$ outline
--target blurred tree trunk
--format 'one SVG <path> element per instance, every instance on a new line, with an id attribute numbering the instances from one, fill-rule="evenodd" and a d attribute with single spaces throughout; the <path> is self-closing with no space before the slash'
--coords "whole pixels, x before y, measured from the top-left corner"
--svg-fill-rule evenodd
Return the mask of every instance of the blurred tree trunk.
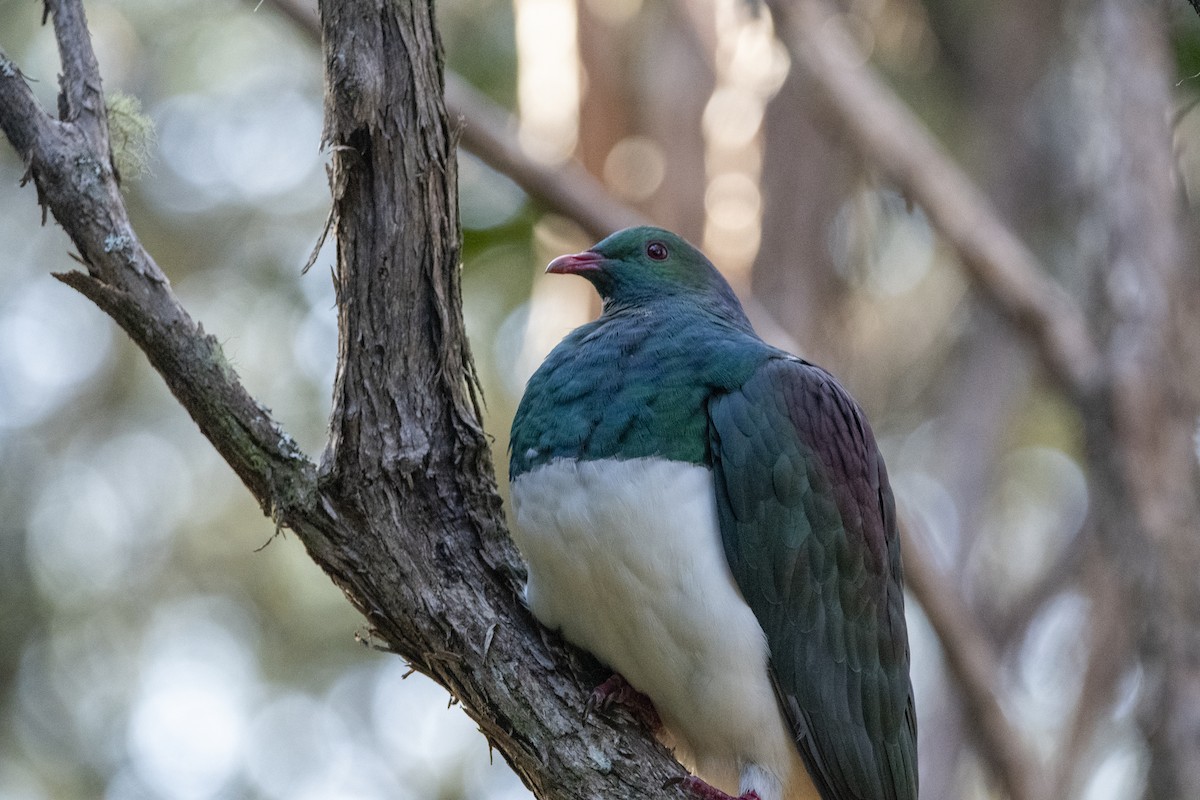
<path id="1" fill-rule="evenodd" d="M 893 387 L 903 380 L 906 364 L 895 361 L 884 341 L 864 352 L 853 351 L 845 304 L 853 293 L 844 270 L 840 275 L 831 253 L 835 218 L 849 198 L 857 180 L 853 153 L 824 123 L 809 75 L 795 68 L 769 106 L 764 125 L 764 209 L 762 244 L 753 272 L 754 294 L 804 347 L 806 355 L 853 380 L 855 373 L 871 375 L 864 386 Z M 968 561 L 979 528 L 1007 425 L 1028 387 L 1029 354 L 1017 345 L 1014 335 L 977 297 L 966 297 L 970 324 L 939 358 L 944 361 L 937 389 L 914 398 L 935 409 L 935 473 L 956 503 L 962 540 L 954 543 L 945 580 L 957 581 L 959 590 L 970 596 Z M 989 192 L 1006 218 L 1030 222 L 1039 218 L 1042 187 L 1028 185 L 1043 180 L 1046 172 L 1027 168 L 1039 155 L 1026 127 L 1031 95 L 1060 31 L 1055 19 L 1058 4 L 1023 0 L 962 19 L 956 31 L 962 86 L 957 95 L 979 122 L 969 129 L 981 135 L 965 149 L 979 154 L 980 168 L 989 175 Z M 930 800 L 960 796 L 958 767 L 969 726 L 951 686 L 937 696 L 922 698 L 927 720 L 921 729 L 922 795 Z M 868 407 L 888 407 L 893 416 L 915 415 L 916 408 L 901 408 L 894 391 L 883 389 L 891 398 L 863 396 Z"/>
<path id="2" fill-rule="evenodd" d="M 640 106 L 636 95 L 638 84 L 632 74 L 636 61 L 636 37 L 629 36 L 627 21 L 613 20 L 598 16 L 588 2 L 577 2 L 577 27 L 579 54 L 583 77 L 583 84 L 576 155 L 580 163 L 599 180 L 603 180 L 605 162 L 614 146 L 637 130 L 636 117 Z"/>
<path id="3" fill-rule="evenodd" d="M 1047 66 L 1062 43 L 1062 3 L 1043 0 L 1018 0 L 1003 5 L 985 5 L 946 37 L 959 60 L 960 72 L 956 95 L 964 105 L 972 137 L 963 148 L 982 176 L 981 182 L 998 211 L 1036 249 L 1051 214 L 1053 159 L 1045 139 L 1034 135 L 1041 104 L 1050 102 L 1037 94 Z M 974 590 L 972 564 L 1011 422 L 1028 399 L 1032 374 L 1030 353 L 1019 345 L 1015 335 L 977 295 L 964 299 L 972 319 L 948 359 L 938 396 L 931 400 L 937 414 L 934 473 L 949 492 L 958 514 L 958 534 L 945 579 L 955 581 L 983 619 L 993 618 L 1001 611 L 987 595 Z M 947 713 L 928 736 L 937 738 L 923 752 L 930 753 L 922 780 L 925 800 L 951 800 L 961 794 L 956 767 L 962 755 L 963 740 L 954 731 L 971 728 L 958 695 L 949 690 L 941 701 Z M 997 652 L 1005 652 L 1007 642 L 992 638 Z M 934 14 L 935 23 L 946 23 L 946 16 Z"/>
<path id="4" fill-rule="evenodd" d="M 1196 316 L 1200 307 L 1194 243 L 1187 234 L 1172 145 L 1171 59 L 1164 4 L 1123 0 L 1089 0 L 1074 7 L 1078 37 L 1075 74 L 1079 133 L 1076 180 L 1081 203 L 1079 260 L 1088 268 L 1094 325 L 1111 380 L 1085 416 L 1089 464 L 1094 480 L 1092 499 L 1099 542 L 1118 575 L 1142 677 L 1140 723 L 1150 750 L 1148 798 L 1200 798 L 1200 535 L 1200 473 L 1197 468 L 1196 433 L 1200 410 L 1200 371 Z"/>
<path id="5" fill-rule="evenodd" d="M 763 125 L 762 195 L 763 211 L 761 243 L 753 268 L 751 285 L 755 296 L 814 362 L 831 366 L 848 363 L 844 306 L 850 290 L 844 275 L 839 273 L 832 254 L 833 222 L 849 198 L 857 174 L 847 151 L 827 135 L 813 116 L 815 108 L 806 77 L 799 70 L 791 70 L 777 94 L 767 105 Z"/>
<path id="6" fill-rule="evenodd" d="M 1072 405 L 1082 423 L 1093 533 L 1105 558 L 1103 565 L 1067 553 L 1047 574 L 1060 582 L 1084 563 L 1093 616 L 1091 651 L 1073 727 L 1055 755 L 1084 756 L 1090 727 L 1103 719 L 1122 669 L 1123 630 L 1129 630 L 1140 679 L 1141 731 L 1149 747 L 1149 796 L 1173 800 L 1200 797 L 1196 744 L 1200 739 L 1200 549 L 1200 489 L 1195 438 L 1200 402 L 1196 316 L 1198 301 L 1193 244 L 1187 237 L 1172 156 L 1171 75 L 1165 5 L 1116 0 L 1072 3 L 1064 26 L 1069 33 L 1069 85 L 1053 111 L 1075 123 L 1074 136 L 1052 175 L 1074 175 L 1076 204 L 1055 203 L 1064 222 L 1075 226 L 1077 274 L 1063 275 L 1070 292 L 1048 278 L 987 202 L 967 187 L 960 173 L 912 115 L 870 74 L 832 6 L 824 0 L 770 1 L 793 57 L 793 65 L 813 75 L 833 129 L 918 204 L 958 252 L 983 304 L 996 311 L 1009 329 L 1035 347 L 1049 383 Z M 1009 759 L 993 762 L 1014 797 L 1057 797 L 1088 762 L 1060 766 L 1054 784 Z M 995 82 L 1027 86 L 1032 73 L 998 44 L 989 70 Z M 1012 116 L 988 126 L 1000 138 L 1019 119 L 1003 85 L 995 110 Z M 1030 215 L 1031 229 L 1059 220 L 1036 217 L 1039 199 L 1062 197 L 1046 192 L 1025 207 L 1008 209 L 1013 220 Z M 975 54 L 960 27 L 951 45 L 961 63 L 971 63 Z M 1035 586 L 1027 605 L 1033 614 L 1059 588 Z M 997 756 L 1006 737 L 991 736 L 979 750 L 985 758 Z M 1055 9 L 1036 8 L 1030 19 L 1056 18 Z M 959 674 L 964 689 L 989 690 Z M 1030 169 L 1018 160 L 1007 166 L 1002 158 L 999 168 Z M 1015 192 L 1037 191 L 1036 186 L 1014 184 Z M 1007 8 L 997 25 L 1003 31 L 1009 21 Z M 1008 30 L 1028 45 L 1017 24 Z"/>
<path id="7" fill-rule="evenodd" d="M 592 3 L 578 2 L 580 56 L 585 76 L 585 100 L 581 109 L 578 157 L 590 173 L 604 181 L 606 163 L 615 146 L 632 136 L 646 137 L 654 144 L 662 166 L 662 181 L 649 196 L 624 199 L 658 225 L 674 230 L 692 241 L 702 241 L 705 221 L 704 197 L 706 188 L 705 147 L 701 119 L 714 85 L 713 69 L 697 29 L 707 18 L 695 8 L 686 9 L 675 4 L 657 4 L 631 20 L 613 20 L 597 14 Z M 707 1 L 698 6 L 708 9 Z"/>

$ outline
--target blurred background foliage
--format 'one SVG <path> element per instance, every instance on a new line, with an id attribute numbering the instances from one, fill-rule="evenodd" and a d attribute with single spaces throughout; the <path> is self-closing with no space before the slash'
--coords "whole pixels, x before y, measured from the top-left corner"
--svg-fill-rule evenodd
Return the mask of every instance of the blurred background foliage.
<path id="1" fill-rule="evenodd" d="M 396 660 L 354 642 L 363 622 L 290 536 L 277 534 L 137 351 L 99 310 L 48 275 L 71 267 L 69 241 L 41 215 L 11 148 L 0 147 L 0 529 L 0 800 L 96 798 L 504 798 L 528 795 L 443 692 Z M 954 576 L 998 644 L 1004 707 L 1044 764 L 1059 757 L 1087 658 L 1095 599 L 1070 554 L 1089 507 L 1078 416 L 1043 381 L 1026 353 L 970 294 L 953 255 L 906 199 L 875 180 L 809 118 L 765 17 L 753 18 L 738 1 L 662 3 L 635 0 L 443 0 L 438 7 L 448 66 L 516 116 L 526 151 L 547 165 L 574 155 L 620 199 L 702 244 L 746 296 L 756 296 L 768 336 L 832 368 L 869 409 L 902 504 L 924 531 L 936 563 Z M 311 455 L 322 451 L 337 348 L 329 244 L 301 276 L 330 204 L 321 149 L 322 71 L 316 45 L 274 7 L 230 0 L 95 0 L 86 5 L 106 89 L 136 97 L 156 126 L 145 175 L 124 185 L 135 228 L 195 318 L 218 337 L 247 386 Z M 1082 135 L 1063 100 L 1085 75 L 1067 46 L 1060 3 L 854 0 L 844 6 L 855 39 L 1063 282 L 1077 288 L 1068 172 Z M 539 279 L 548 257 L 590 243 L 574 224 L 531 204 L 516 184 L 463 152 L 461 162 L 465 314 L 484 385 L 502 482 L 509 420 L 528 373 L 563 332 L 596 311 L 583 282 Z M 997 790 L 968 744 L 960 705 L 919 605 L 910 602 L 925 798 L 990 798 Z M 1133 715 L 1140 675 L 1127 673 L 1074 758 L 1084 765 L 1064 796 L 1109 800 L 1139 796 L 1146 758 Z M 1200 22 L 1183 1 L 1171 21 L 1178 70 L 1176 148 L 1183 191 L 1192 197 L 1200 180 Z M 0 44 L 52 109 L 59 68 L 52 34 L 30 0 L 0 0 Z M 789 250 L 807 253 L 805 264 L 778 257 Z"/>

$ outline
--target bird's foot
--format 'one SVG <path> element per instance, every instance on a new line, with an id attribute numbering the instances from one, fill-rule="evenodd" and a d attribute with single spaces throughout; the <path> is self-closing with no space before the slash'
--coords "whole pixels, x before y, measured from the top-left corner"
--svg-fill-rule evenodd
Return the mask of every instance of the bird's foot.
<path id="1" fill-rule="evenodd" d="M 651 731 L 658 732 L 662 727 L 662 722 L 651 700 L 645 695 L 635 689 L 619 674 L 614 673 L 611 677 L 595 688 L 590 696 L 585 709 L 585 718 L 594 710 L 606 711 L 614 705 L 619 705 L 625 708 L 637 719 L 647 726 Z"/>
<path id="2" fill-rule="evenodd" d="M 754 790 L 750 790 L 736 797 L 730 795 L 711 785 L 699 778 L 694 776 L 671 779 L 663 787 L 676 786 L 687 795 L 698 800 L 760 800 L 758 793 Z"/>

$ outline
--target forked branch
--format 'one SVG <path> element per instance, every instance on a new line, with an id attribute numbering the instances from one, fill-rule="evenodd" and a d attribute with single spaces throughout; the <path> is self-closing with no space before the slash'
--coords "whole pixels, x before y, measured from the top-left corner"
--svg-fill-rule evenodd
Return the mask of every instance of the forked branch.
<path id="1" fill-rule="evenodd" d="M 326 7 L 329 85 L 356 89 L 331 98 L 327 133 L 335 149 L 334 218 L 339 240 L 339 319 L 346 346 L 341 353 L 330 460 L 319 470 L 244 389 L 213 338 L 188 315 L 130 225 L 111 160 L 100 79 L 79 0 L 51 0 L 47 5 L 61 50 L 64 75 L 59 120 L 40 109 L 16 65 L 0 52 L 0 127 L 26 164 L 40 201 L 68 232 L 86 269 L 57 276 L 108 312 L 141 348 L 201 429 L 276 522 L 296 531 L 312 556 L 363 613 L 382 644 L 446 687 L 538 797 L 660 797 L 663 782 L 682 770 L 648 732 L 626 720 L 583 719 L 588 660 L 537 625 L 516 597 L 519 562 L 505 534 L 486 439 L 474 414 L 471 365 L 461 318 L 453 141 L 441 102 L 441 56 L 430 5 L 342 0 Z"/>

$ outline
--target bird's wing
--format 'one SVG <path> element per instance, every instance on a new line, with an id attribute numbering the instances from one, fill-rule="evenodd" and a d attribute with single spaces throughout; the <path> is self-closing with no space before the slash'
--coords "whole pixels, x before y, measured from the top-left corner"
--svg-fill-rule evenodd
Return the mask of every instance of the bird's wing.
<path id="1" fill-rule="evenodd" d="M 775 685 L 802 757 L 824 800 L 915 800 L 917 793 L 916 735 L 894 503 L 881 457 L 860 409 L 829 373 L 797 359 L 775 358 L 766 362 L 738 389 L 710 399 L 710 446 L 721 534 L 733 577 L 766 633 Z"/>

